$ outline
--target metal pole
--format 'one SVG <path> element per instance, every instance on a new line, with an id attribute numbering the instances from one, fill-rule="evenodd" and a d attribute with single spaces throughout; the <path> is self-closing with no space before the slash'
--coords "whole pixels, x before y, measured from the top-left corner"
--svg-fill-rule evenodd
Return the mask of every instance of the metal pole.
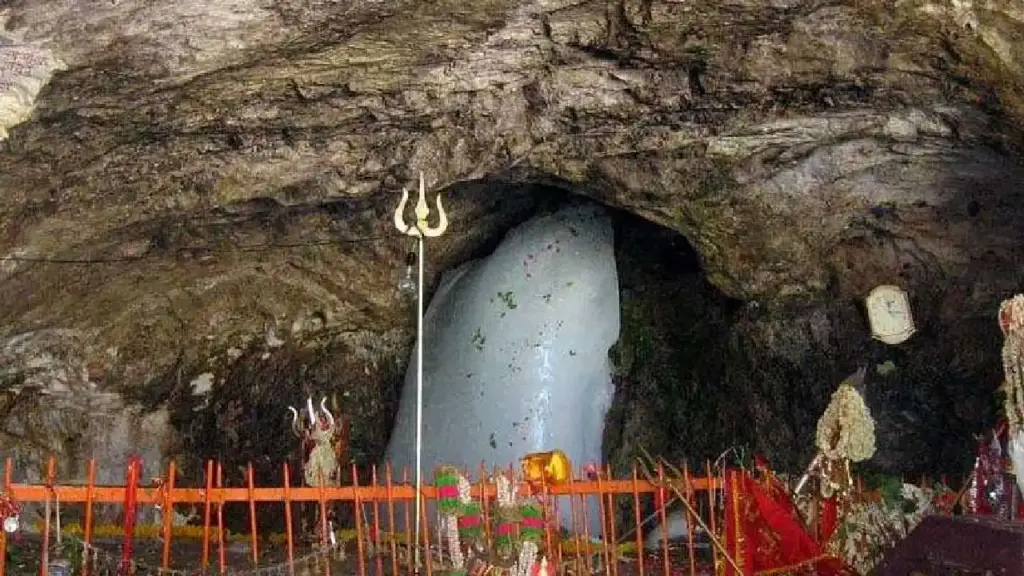
<path id="1" fill-rule="evenodd" d="M 437 238 L 447 230 L 448 220 L 439 194 L 436 200 L 436 204 L 439 220 L 437 226 L 431 227 L 427 221 L 430 211 L 425 198 L 425 187 L 423 173 L 419 173 L 419 195 L 414 211 L 416 219 L 413 225 L 407 225 L 403 214 L 408 200 L 408 190 L 403 188 L 401 200 L 394 214 L 394 223 L 396 228 L 405 235 L 415 237 L 417 241 L 418 253 L 417 315 L 416 362 L 416 421 L 415 458 L 416 466 L 415 485 L 414 572 L 419 573 L 421 518 L 423 505 L 422 490 L 422 475 L 423 379 L 423 339 L 424 301 L 425 237 Z"/>
<path id="2" fill-rule="evenodd" d="M 415 444 L 416 472 L 415 481 L 416 485 L 415 502 L 415 532 L 414 561 L 415 571 L 419 573 L 419 562 L 422 506 L 422 472 L 421 468 L 422 450 L 423 385 L 423 322 L 424 312 L 423 308 L 424 294 L 424 257 L 425 249 L 422 235 L 417 238 L 418 250 L 418 279 L 417 302 L 417 373 L 416 378 L 417 386 L 416 409 L 416 437 Z"/>

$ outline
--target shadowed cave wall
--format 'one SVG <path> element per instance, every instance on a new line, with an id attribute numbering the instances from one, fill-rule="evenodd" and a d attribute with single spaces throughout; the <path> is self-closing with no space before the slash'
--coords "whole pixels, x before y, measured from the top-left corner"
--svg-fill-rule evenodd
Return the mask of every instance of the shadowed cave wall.
<path id="1" fill-rule="evenodd" d="M 629 215 L 619 217 L 617 252 L 622 293 L 623 332 L 613 353 L 618 369 L 617 401 L 610 416 L 605 445 L 620 474 L 626 472 L 638 445 L 676 462 L 686 459 L 695 464 L 714 459 L 731 446 L 766 455 L 779 470 L 800 470 L 813 457 L 815 425 L 837 383 L 863 365 L 869 367 L 865 398 L 876 420 L 878 453 L 860 467 L 862 472 L 912 476 L 948 474 L 953 478 L 973 462 L 973 436 L 992 424 L 997 403 L 995 390 L 1000 380 L 1000 336 L 995 321 L 954 326 L 941 317 L 941 304 L 947 292 L 938 284 L 929 292 L 912 294 L 919 333 L 902 346 L 888 346 L 872 340 L 861 302 L 843 299 L 796 303 L 777 308 L 728 299 L 706 281 L 697 256 L 682 237 Z"/>

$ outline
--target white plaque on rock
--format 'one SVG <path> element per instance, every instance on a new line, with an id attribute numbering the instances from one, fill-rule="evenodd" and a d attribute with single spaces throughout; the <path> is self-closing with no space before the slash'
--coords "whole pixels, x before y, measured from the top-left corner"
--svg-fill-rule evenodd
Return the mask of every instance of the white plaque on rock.
<path id="1" fill-rule="evenodd" d="M 901 344 L 910 338 L 916 331 L 909 298 L 906 292 L 898 286 L 888 285 L 875 287 L 867 296 L 865 302 L 870 326 L 873 338 L 890 345 Z"/>

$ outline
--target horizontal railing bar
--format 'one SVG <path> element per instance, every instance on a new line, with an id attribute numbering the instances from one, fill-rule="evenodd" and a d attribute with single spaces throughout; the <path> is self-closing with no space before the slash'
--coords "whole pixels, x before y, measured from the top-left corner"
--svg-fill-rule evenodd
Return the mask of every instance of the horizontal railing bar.
<path id="1" fill-rule="evenodd" d="M 322 498 L 331 501 L 354 501 L 379 502 L 415 499 L 415 486 L 394 483 L 389 490 L 387 486 L 379 484 L 375 486 L 348 486 L 330 487 L 322 489 Z M 599 483 L 595 481 L 578 481 L 569 485 L 551 486 L 547 492 L 551 495 L 596 495 L 644 493 L 658 492 L 657 486 L 645 480 L 604 480 Z M 43 502 L 49 499 L 58 499 L 63 503 L 82 503 L 87 501 L 87 486 L 73 485 L 56 485 L 52 487 L 32 484 L 10 484 L 10 495 L 17 502 Z M 254 488 L 251 493 L 247 487 L 233 488 L 214 488 L 210 491 L 212 501 L 235 502 L 248 502 L 251 494 L 253 501 L 263 503 L 280 503 L 285 501 L 285 489 L 278 487 Z M 124 503 L 126 487 L 97 486 L 92 488 L 92 501 L 96 503 Z M 204 488 L 175 488 L 170 490 L 173 504 L 200 504 L 206 501 Z M 163 504 L 166 490 L 158 487 L 138 487 L 135 500 L 141 504 Z M 295 502 L 316 502 L 321 498 L 321 489 L 314 487 L 289 488 L 288 499 Z M 689 482 L 692 491 L 703 491 L 719 488 L 716 479 L 696 478 Z M 436 498 L 437 491 L 434 486 L 423 486 L 423 493 L 426 498 Z M 488 483 L 485 487 L 485 497 L 496 498 L 497 486 Z M 480 485 L 472 485 L 472 497 L 480 498 Z M 522 493 L 528 493 L 528 487 L 523 484 Z"/>

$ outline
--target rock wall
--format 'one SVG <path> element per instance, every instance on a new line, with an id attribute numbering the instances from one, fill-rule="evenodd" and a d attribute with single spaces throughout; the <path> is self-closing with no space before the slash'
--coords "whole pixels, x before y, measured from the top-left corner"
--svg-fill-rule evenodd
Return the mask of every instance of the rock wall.
<path id="1" fill-rule="evenodd" d="M 166 409 L 149 410 L 100 385 L 100 376 L 82 361 L 81 353 L 86 336 L 65 330 L 41 330 L 16 336 L 5 342 L 0 352 L 4 368 L 0 380 L 0 459 L 12 458 L 14 482 L 45 483 L 50 457 L 54 460 L 55 480 L 64 484 L 86 483 L 90 458 L 97 460 L 95 483 L 102 485 L 118 485 L 124 482 L 128 457 L 141 456 L 143 463 L 142 478 L 159 477 L 166 468 L 166 457 L 173 444 L 174 434 Z M 97 511 L 99 522 L 118 521 L 117 512 L 102 506 Z"/>

